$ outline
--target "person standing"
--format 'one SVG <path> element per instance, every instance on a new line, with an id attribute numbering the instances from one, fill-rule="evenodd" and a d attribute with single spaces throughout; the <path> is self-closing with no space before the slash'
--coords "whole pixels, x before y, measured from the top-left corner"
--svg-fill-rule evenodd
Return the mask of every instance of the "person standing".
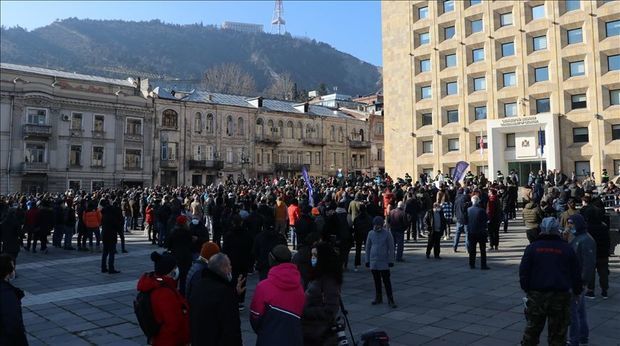
<path id="1" fill-rule="evenodd" d="M 526 234 L 530 244 L 538 237 L 539 229 L 539 225 L 543 218 L 542 212 L 538 204 L 528 197 L 524 198 L 525 205 L 523 209 L 523 218 L 525 225 L 526 229 Z"/>
<path id="2" fill-rule="evenodd" d="M 580 272 L 581 278 L 581 282 L 584 284 L 588 283 L 593 279 L 595 267 L 597 250 L 595 240 L 586 232 L 586 223 L 581 215 L 575 214 L 568 219 L 568 229 L 567 236 L 574 238 L 569 241 L 577 256 L 581 270 Z M 580 295 L 576 295 L 577 299 L 572 299 L 570 309 L 571 317 L 568 346 L 576 346 L 588 344 L 589 330 L 587 320 L 586 308 L 583 291 Z"/>
<path id="3" fill-rule="evenodd" d="M 275 228 L 276 232 L 280 233 L 286 237 L 286 230 L 288 219 L 288 213 L 287 206 L 284 202 L 281 196 L 279 196 L 276 201 L 276 205 L 274 209 Z"/>
<path id="4" fill-rule="evenodd" d="M 441 259 L 440 254 L 440 247 L 441 237 L 447 226 L 446 225 L 447 223 L 440 205 L 439 203 L 434 203 L 432 212 L 428 213 L 425 220 L 427 227 L 429 231 L 426 252 L 426 258 L 429 259 L 430 257 L 431 250 L 433 250 L 435 260 L 436 259 Z"/>
<path id="5" fill-rule="evenodd" d="M 24 296 L 24 291 L 12 285 L 10 281 L 15 278 L 15 265 L 12 258 L 7 254 L 0 254 L 0 340 L 0 345 L 23 346 L 28 345 L 23 319 L 21 301 Z"/>
<path id="6" fill-rule="evenodd" d="M 405 203 L 405 212 L 407 215 L 409 222 L 409 227 L 407 235 L 407 241 L 413 235 L 414 242 L 417 242 L 418 236 L 418 232 L 416 226 L 418 209 L 420 208 L 419 203 L 414 194 L 413 191 L 409 191 L 407 195 L 407 199 Z"/>
<path id="7" fill-rule="evenodd" d="M 396 262 L 404 262 L 403 256 L 404 244 L 404 233 L 409 225 L 409 221 L 407 215 L 404 210 L 404 204 L 401 200 L 397 203 L 397 207 L 389 212 L 388 220 L 388 224 L 395 244 Z"/>
<path id="8" fill-rule="evenodd" d="M 454 213 L 457 221 L 456 226 L 455 235 L 453 245 L 453 249 L 455 253 L 457 252 L 461 234 L 464 233 L 465 237 L 465 245 L 468 249 L 467 228 L 467 209 L 471 206 L 470 201 L 470 197 L 465 188 L 459 188 L 457 196 L 454 203 Z"/>
<path id="9" fill-rule="evenodd" d="M 208 267 L 198 274 L 202 277 L 193 284 L 191 297 L 189 295 L 191 341 L 192 345 L 213 345 L 242 346 L 242 338 L 239 311 L 237 307 L 237 296 L 246 290 L 242 286 L 245 280 L 241 279 L 235 287 L 232 282 L 232 269 L 230 261 L 226 255 L 221 252 L 212 256 L 209 261 Z"/>
<path id="10" fill-rule="evenodd" d="M 368 213 L 364 204 L 361 204 L 359 208 L 358 215 L 353 221 L 353 229 L 355 245 L 354 271 L 358 271 L 358 268 L 361 264 L 361 256 L 362 248 L 367 238 L 368 234 L 373 227 L 372 224 L 372 219 Z M 415 224 L 412 229 L 415 231 Z"/>
<path id="11" fill-rule="evenodd" d="M 174 257 L 168 253 L 161 254 L 157 252 L 153 252 L 150 257 L 154 264 L 154 272 L 146 273 L 141 276 L 138 282 L 137 287 L 138 291 L 143 292 L 150 292 L 150 297 L 154 320 L 160 327 L 158 333 L 149 340 L 152 346 L 186 345 L 190 343 L 189 310 L 187 302 L 177 289 L 177 281 L 179 277 L 179 271 Z"/>
<path id="12" fill-rule="evenodd" d="M 301 213 L 298 203 L 298 199 L 293 199 L 287 209 L 288 219 L 289 238 L 294 250 L 297 245 L 297 235 L 295 229 L 296 222 L 300 219 Z"/>
<path id="13" fill-rule="evenodd" d="M 104 199 L 102 202 L 103 209 L 101 211 L 102 238 L 103 248 L 101 262 L 101 272 L 103 273 L 116 274 L 121 272 L 115 269 L 115 263 L 114 263 L 116 248 L 118 231 L 123 229 L 123 217 L 119 199 L 115 200 L 113 205 L 110 205 L 108 200 Z"/>
<path id="14" fill-rule="evenodd" d="M 480 205 L 480 198 L 476 195 L 471 198 L 472 206 L 467 209 L 467 217 L 468 225 L 467 223 L 469 262 L 470 269 L 475 269 L 476 255 L 476 249 L 478 245 L 480 249 L 480 256 L 481 270 L 486 270 L 491 269 L 487 266 L 486 259 L 486 245 L 488 233 L 487 232 L 487 226 L 488 220 L 486 212 Z"/>
<path id="15" fill-rule="evenodd" d="M 16 265 L 16 260 L 20 251 L 22 233 L 21 233 L 24 216 L 23 212 L 20 208 L 6 206 L 8 209 L 4 215 L 0 219 L 0 253 L 7 254 L 12 258 L 14 268 Z"/>
<path id="16" fill-rule="evenodd" d="M 488 229 L 490 245 L 490 249 L 497 251 L 499 243 L 499 228 L 500 226 L 502 213 L 500 200 L 496 190 L 492 187 L 489 191 L 489 197 L 487 205 Z"/>
<path id="17" fill-rule="evenodd" d="M 588 287 L 585 297 L 589 299 L 595 299 L 595 279 L 596 273 L 598 273 L 602 299 L 607 299 L 609 286 L 609 260 L 610 238 L 608 227 L 603 221 L 605 217 L 604 208 L 598 206 L 594 204 L 591 196 L 587 193 L 582 200 L 583 206 L 579 212 L 585 220 L 588 232 L 596 242 L 597 249 L 596 252 L 596 271 L 587 283 Z"/>
<path id="18" fill-rule="evenodd" d="M 257 334 L 256 346 L 287 345 L 303 345 L 303 335 L 300 318 L 305 304 L 305 297 L 301 282 L 301 276 L 295 264 L 291 263 L 291 253 L 286 245 L 276 245 L 269 253 L 269 259 L 271 267 L 268 274 L 268 278 L 257 284 L 250 308 L 250 320 L 252 328 Z"/>
<path id="19" fill-rule="evenodd" d="M 187 274 L 192 264 L 192 236 L 189 229 L 187 217 L 180 215 L 176 219 L 176 225 L 172 231 L 166 239 L 165 246 L 172 254 L 175 258 L 179 271 L 179 288 L 181 295 L 185 296 L 185 293 Z"/>
<path id="20" fill-rule="evenodd" d="M 207 266 L 209 260 L 214 254 L 220 253 L 220 249 L 218 245 L 210 241 L 207 241 L 202 245 L 199 257 L 193 262 L 189 270 L 187 275 L 186 282 L 185 294 L 189 300 L 190 299 L 191 293 L 191 289 L 195 282 L 201 278 L 201 272 L 208 267 Z"/>
<path id="21" fill-rule="evenodd" d="M 382 288 L 381 284 L 382 280 L 386 291 L 389 306 L 393 308 L 397 307 L 394 300 L 389 268 L 393 267 L 394 255 L 394 241 L 392 233 L 383 228 L 383 218 L 379 216 L 375 216 L 373 220 L 373 228 L 368 234 L 366 242 L 365 257 L 366 267 L 371 270 L 375 287 L 375 298 L 371 304 L 376 305 L 382 303 Z"/>
<path id="22" fill-rule="evenodd" d="M 525 313 L 526 317 L 526 325 L 521 344 L 525 346 L 538 345 L 540 335 L 548 319 L 548 345 L 565 345 L 570 313 L 571 288 L 573 294 L 580 295 L 583 291 L 578 259 L 572 247 L 561 238 L 558 227 L 554 218 L 547 218 L 543 224 L 542 232 L 536 241 L 527 246 L 522 257 L 519 268 L 520 286 L 527 296 Z"/>
<path id="23" fill-rule="evenodd" d="M 90 201 L 87 207 L 82 216 L 83 221 L 86 228 L 86 234 L 82 238 L 82 244 L 78 244 L 78 251 L 89 251 L 86 247 L 86 241 L 88 237 L 90 251 L 93 252 L 93 237 L 96 232 L 99 232 L 99 228 L 101 225 L 102 218 L 101 213 L 94 202 Z"/>
<path id="24" fill-rule="evenodd" d="M 222 252 L 228 256 L 232 270 L 232 280 L 231 285 L 236 286 L 241 281 L 242 292 L 238 295 L 237 299 L 239 312 L 245 310 L 244 304 L 245 298 L 245 282 L 247 277 L 248 269 L 251 263 L 252 255 L 253 239 L 243 224 L 242 218 L 238 215 L 233 215 L 231 222 L 231 230 L 224 235 L 224 242 Z"/>
<path id="25" fill-rule="evenodd" d="M 66 250 L 76 250 L 72 246 L 72 238 L 75 231 L 76 225 L 76 213 L 72 205 L 73 204 L 71 199 L 66 199 L 63 204 L 61 211 L 62 215 L 64 231 L 64 244 L 63 248 Z"/>

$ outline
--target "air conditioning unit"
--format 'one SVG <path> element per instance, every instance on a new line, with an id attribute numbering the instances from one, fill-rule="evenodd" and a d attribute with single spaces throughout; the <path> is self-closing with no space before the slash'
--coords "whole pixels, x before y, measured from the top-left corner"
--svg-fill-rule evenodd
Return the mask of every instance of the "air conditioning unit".
<path id="1" fill-rule="evenodd" d="M 62 114 L 61 117 L 62 121 L 69 121 L 70 119 L 69 115 L 65 114 Z"/>

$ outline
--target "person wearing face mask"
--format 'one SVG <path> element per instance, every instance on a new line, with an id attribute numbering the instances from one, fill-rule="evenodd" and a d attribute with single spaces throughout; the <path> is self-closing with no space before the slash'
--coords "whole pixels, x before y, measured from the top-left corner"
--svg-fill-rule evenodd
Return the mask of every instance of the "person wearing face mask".
<path id="1" fill-rule="evenodd" d="M 153 315 L 155 321 L 160 327 L 159 332 L 149 340 L 152 346 L 186 345 L 190 343 L 189 320 L 189 308 L 186 300 L 177 289 L 177 281 L 179 278 L 179 270 L 174 256 L 169 253 L 163 253 L 153 252 L 150 257 L 154 264 L 154 271 L 152 272 L 143 274 L 139 280 L 137 286 L 138 291 L 145 292 L 150 292 L 150 297 Z"/>
<path id="2" fill-rule="evenodd" d="M 22 312 L 21 300 L 24 296 L 24 292 L 10 283 L 15 277 L 15 266 L 12 258 L 7 254 L 0 254 L 0 345 L 13 345 L 17 346 L 28 345 L 23 319 Z"/>
<path id="3" fill-rule="evenodd" d="M 208 267 L 202 271 L 200 279 L 193 285 L 189 299 L 190 306 L 191 340 L 192 345 L 222 345 L 233 346 L 242 345 L 242 339 L 237 297 L 245 291 L 245 279 L 240 276 L 236 285 L 232 281 L 232 268 L 231 263 L 227 255 L 223 253 L 214 254 L 209 260 Z"/>
<path id="4" fill-rule="evenodd" d="M 310 279 L 305 292 L 305 297 L 306 301 L 302 316 L 302 326 L 305 346 L 320 345 L 337 345 L 337 339 L 336 331 L 332 327 L 337 323 L 337 319 L 340 309 L 340 295 L 343 277 L 342 268 L 339 264 L 339 258 L 333 246 L 328 242 L 319 242 L 312 250 Z"/>

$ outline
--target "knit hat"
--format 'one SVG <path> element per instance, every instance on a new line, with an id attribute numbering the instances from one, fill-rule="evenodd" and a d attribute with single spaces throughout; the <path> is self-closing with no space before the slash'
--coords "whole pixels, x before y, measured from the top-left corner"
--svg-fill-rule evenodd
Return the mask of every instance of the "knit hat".
<path id="1" fill-rule="evenodd" d="M 216 243 L 209 241 L 208 241 L 203 244 L 200 252 L 200 256 L 204 259 L 208 261 L 212 256 L 220 252 L 220 248 L 219 247 Z"/>
<path id="2" fill-rule="evenodd" d="M 176 224 L 179 225 L 186 225 L 188 220 L 186 216 L 182 215 L 179 215 L 176 219 Z"/>
<path id="3" fill-rule="evenodd" d="M 177 265 L 176 260 L 173 255 L 167 252 L 164 252 L 161 254 L 155 251 L 151 253 L 151 259 L 154 263 L 154 269 L 156 274 L 162 276 L 170 273 Z"/>
<path id="4" fill-rule="evenodd" d="M 278 245 L 277 245 L 271 250 L 269 258 L 270 263 L 272 266 L 275 265 L 283 263 L 287 263 L 291 261 L 292 256 L 291 252 L 286 245 L 280 244 Z"/>
<path id="5" fill-rule="evenodd" d="M 568 222 L 574 225 L 575 227 L 575 233 L 577 234 L 585 232 L 587 229 L 587 225 L 585 221 L 585 220 L 581 214 L 574 214 L 569 217 Z"/>
<path id="6" fill-rule="evenodd" d="M 541 233 L 546 234 L 559 234 L 560 232 L 559 230 L 560 226 L 556 218 L 554 217 L 547 217 L 542 220 L 540 227 Z"/>
<path id="7" fill-rule="evenodd" d="M 375 216 L 373 219 L 373 226 L 383 225 L 384 221 L 382 217 L 378 216 Z"/>

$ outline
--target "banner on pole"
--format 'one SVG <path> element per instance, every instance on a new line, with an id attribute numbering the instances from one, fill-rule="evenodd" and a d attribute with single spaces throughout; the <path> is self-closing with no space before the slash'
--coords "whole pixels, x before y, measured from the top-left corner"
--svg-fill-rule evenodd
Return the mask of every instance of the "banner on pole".
<path id="1" fill-rule="evenodd" d="M 453 175 L 453 181 L 456 182 L 460 181 L 464 176 L 465 171 L 469 166 L 468 162 L 463 161 L 459 161 L 456 165 Z"/>
<path id="2" fill-rule="evenodd" d="M 314 207 L 313 192 L 313 188 L 309 178 L 307 170 L 305 166 L 303 166 L 302 169 L 302 175 L 308 190 L 308 197 L 310 206 Z"/>

